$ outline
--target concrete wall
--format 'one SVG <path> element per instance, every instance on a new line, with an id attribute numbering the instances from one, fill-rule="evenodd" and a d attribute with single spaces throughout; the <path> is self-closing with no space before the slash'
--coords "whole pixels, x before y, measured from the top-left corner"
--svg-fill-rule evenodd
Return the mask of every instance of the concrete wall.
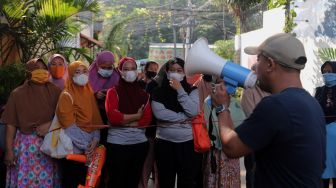
<path id="1" fill-rule="evenodd" d="M 301 75 L 301 79 L 303 83 L 304 88 L 308 90 L 310 93 L 314 94 L 316 86 L 324 85 L 320 71 L 320 67 L 323 63 L 318 57 L 317 52 L 319 48 L 330 47 L 336 48 L 336 0 L 306 0 L 305 2 L 301 0 L 302 1 L 296 1 L 295 5 L 298 7 L 294 9 L 297 13 L 297 17 L 296 21 L 297 25 L 293 32 L 296 33 L 297 37 L 304 43 L 305 49 L 308 61 L 306 66 Z"/>
<path id="2" fill-rule="evenodd" d="M 285 12 L 283 8 L 276 8 L 278 9 L 274 9 L 264 12 L 263 15 L 263 28 L 246 33 L 240 35 L 240 46 L 235 45 L 237 49 L 239 46 L 242 50 L 241 51 L 241 60 L 240 64 L 243 66 L 250 68 L 252 64 L 256 62 L 256 58 L 255 56 L 251 56 L 244 53 L 244 48 L 248 46 L 257 46 L 261 43 L 268 37 L 272 35 L 277 33 L 282 32 L 283 28 L 285 24 Z M 239 41 L 239 38 L 238 40 L 236 39 L 235 41 Z"/>

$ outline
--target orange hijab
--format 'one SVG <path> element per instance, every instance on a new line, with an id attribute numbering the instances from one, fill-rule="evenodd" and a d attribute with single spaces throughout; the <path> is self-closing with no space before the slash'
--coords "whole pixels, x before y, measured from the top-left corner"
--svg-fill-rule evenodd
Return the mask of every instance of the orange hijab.
<path id="1" fill-rule="evenodd" d="M 78 67 L 81 66 L 88 68 L 85 64 L 80 61 L 75 61 L 70 64 L 68 68 L 68 76 L 65 85 L 65 89 L 62 93 L 59 99 L 58 105 L 56 110 L 56 114 L 60 122 L 63 127 L 68 127 L 75 123 L 78 126 L 83 130 L 89 132 L 95 130 L 95 128 L 90 128 L 90 125 L 101 125 L 103 124 L 93 92 L 91 87 L 88 82 L 85 86 L 79 86 L 73 82 L 73 77 L 75 72 Z M 67 92 L 72 96 L 71 97 L 65 92 Z"/>

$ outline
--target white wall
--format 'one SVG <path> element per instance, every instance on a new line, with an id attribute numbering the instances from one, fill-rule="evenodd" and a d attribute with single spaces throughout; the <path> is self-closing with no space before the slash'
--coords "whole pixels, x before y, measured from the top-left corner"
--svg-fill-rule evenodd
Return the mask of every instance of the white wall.
<path id="1" fill-rule="evenodd" d="M 294 5 L 297 16 L 294 21 L 297 25 L 293 31 L 296 35 L 303 43 L 305 47 L 306 55 L 308 60 L 305 68 L 301 73 L 301 80 L 305 89 L 313 95 L 316 87 L 323 84 L 320 72 L 320 67 L 323 63 L 318 59 L 317 52 L 318 48 L 327 47 L 331 47 L 336 48 L 336 31 L 334 34 L 335 37 L 330 37 L 330 30 L 328 35 L 324 33 L 324 28 L 322 24 L 325 20 L 325 12 L 330 9 L 330 6 L 336 4 L 336 0 L 296 0 Z M 257 30 L 242 34 L 240 42 L 241 44 L 241 66 L 250 67 L 250 64 L 255 58 L 248 57 L 242 50 L 247 46 L 258 46 L 263 40 L 272 35 L 283 31 L 285 23 L 284 11 L 281 7 L 277 9 L 274 9 L 264 12 L 263 27 L 262 29 Z M 335 12 L 330 15 L 334 15 L 336 20 Z"/>
<path id="2" fill-rule="evenodd" d="M 321 27 L 322 22 L 325 20 L 325 11 L 329 9 L 329 7 L 332 3 L 336 4 L 336 0 L 306 0 L 305 2 L 301 0 L 297 0 L 295 4 L 298 7 L 294 9 L 297 13 L 297 17 L 296 19 L 297 26 L 294 30 L 297 36 L 303 43 L 305 47 L 306 54 L 308 61 L 305 68 L 301 74 L 301 79 L 303 82 L 303 87 L 311 93 L 314 94 L 316 86 L 324 85 L 320 71 L 320 66 L 324 63 L 319 60 L 317 53 L 318 48 L 329 47 L 336 48 L 336 42 L 335 38 L 331 38 L 326 35 L 322 33 L 324 27 L 320 33 L 318 28 Z"/>
<path id="3" fill-rule="evenodd" d="M 263 15 L 263 28 L 246 33 L 242 34 L 241 35 L 240 43 L 241 51 L 241 60 L 240 64 L 243 66 L 250 68 L 251 65 L 256 58 L 252 56 L 248 55 L 244 53 L 244 48 L 248 46 L 257 46 L 270 36 L 277 33 L 282 32 L 285 22 L 284 9 L 280 8 L 276 8 L 278 9 L 274 9 L 264 12 Z"/>

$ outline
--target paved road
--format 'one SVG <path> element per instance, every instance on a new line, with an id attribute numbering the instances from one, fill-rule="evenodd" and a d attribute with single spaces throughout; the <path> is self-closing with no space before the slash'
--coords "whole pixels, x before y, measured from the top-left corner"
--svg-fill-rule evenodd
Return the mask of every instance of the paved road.
<path id="1" fill-rule="evenodd" d="M 241 180 L 241 188 L 246 188 L 245 175 L 246 173 L 243 161 L 243 158 L 241 158 L 240 161 L 240 166 L 241 172 L 240 170 Z M 153 183 L 151 179 L 149 181 L 148 188 L 153 188 Z M 176 185 L 175 186 L 176 188 Z"/>

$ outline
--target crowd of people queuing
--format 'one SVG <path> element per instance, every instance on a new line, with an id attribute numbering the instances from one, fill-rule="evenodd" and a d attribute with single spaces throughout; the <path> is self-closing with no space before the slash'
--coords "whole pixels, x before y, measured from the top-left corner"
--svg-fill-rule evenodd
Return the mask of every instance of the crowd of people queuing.
<path id="1" fill-rule="evenodd" d="M 26 81 L 12 92 L 1 116 L 1 122 L 6 125 L 4 162 L 7 168 L 5 183 L 7 188 L 26 187 L 75 188 L 80 184 L 85 185 L 87 164 L 65 159 L 55 159 L 43 153 L 40 149 L 44 137 L 48 132 L 52 121 L 56 115 L 65 133 L 72 141 L 74 154 L 85 154 L 89 158 L 100 144 L 107 148 L 106 162 L 101 172 L 99 187 L 122 188 L 147 188 L 150 177 L 154 179 L 153 188 L 227 188 L 237 188 L 241 187 L 239 157 L 245 156 L 245 164 L 247 172 L 246 181 L 248 188 L 259 187 L 328 187 L 330 178 L 336 184 L 336 151 L 334 147 L 336 126 L 336 61 L 326 61 L 321 68 L 325 85 L 316 89 L 315 99 L 301 87 L 300 74 L 307 60 L 302 43 L 290 34 L 277 34 L 267 39 L 259 46 L 245 49 L 245 53 L 258 56 L 257 62 L 253 68 L 258 77 L 258 85 L 254 88 L 244 90 L 241 101 L 227 94 L 224 82 L 220 77 L 204 74 L 195 84 L 188 83 L 185 73 L 183 59 L 176 57 L 161 65 L 152 61 L 147 62 L 140 77 L 135 59 L 128 57 L 121 58 L 119 62 L 115 62 L 115 55 L 109 51 L 99 52 L 90 66 L 80 61 L 75 61 L 68 64 L 62 54 L 55 54 L 50 57 L 47 64 L 39 57 L 26 62 Z M 211 143 L 210 150 L 204 153 L 195 152 L 191 120 L 202 112 Z"/>

